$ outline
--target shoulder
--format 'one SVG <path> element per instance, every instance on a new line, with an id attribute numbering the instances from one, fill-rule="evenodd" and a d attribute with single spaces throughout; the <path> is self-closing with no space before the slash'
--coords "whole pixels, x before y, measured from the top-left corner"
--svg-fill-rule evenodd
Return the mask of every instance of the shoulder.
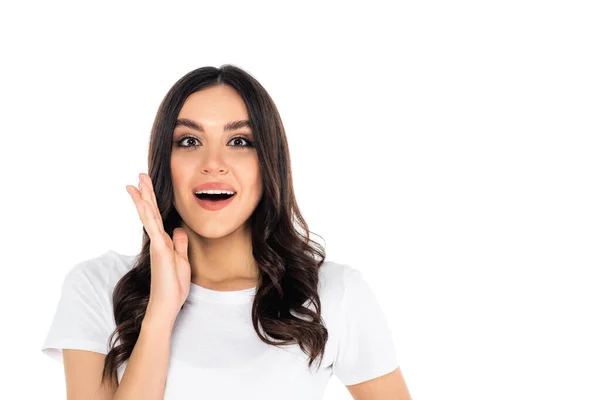
<path id="1" fill-rule="evenodd" d="M 136 257 L 123 255 L 111 250 L 79 262 L 70 269 L 64 277 L 60 296 L 56 309 L 55 314 L 42 349 L 47 354 L 58 360 L 62 360 L 62 349 L 80 349 L 107 354 L 109 350 L 107 346 L 107 340 L 116 327 L 113 316 L 112 293 L 115 284 L 133 265 Z"/>
<path id="2" fill-rule="evenodd" d="M 329 260 L 325 260 L 319 268 L 319 294 L 322 296 L 330 296 L 341 297 L 343 294 L 345 282 L 345 277 L 351 267 L 345 264 Z"/>
<path id="3" fill-rule="evenodd" d="M 319 295 L 322 301 L 324 312 L 330 320 L 336 320 L 347 314 L 357 315 L 361 313 L 365 313 L 378 312 L 380 306 L 377 295 L 363 272 L 363 270 L 348 264 L 331 261 L 325 261 L 322 265 L 319 274 Z"/>
<path id="4" fill-rule="evenodd" d="M 336 319 L 342 309 L 342 304 L 348 296 L 348 291 L 353 296 L 355 291 L 354 287 L 362 281 L 362 274 L 361 270 L 348 264 L 329 260 L 324 261 L 319 270 L 319 294 L 325 316 L 330 320 Z"/>
<path id="5" fill-rule="evenodd" d="M 321 266 L 319 272 L 319 290 L 324 295 L 332 295 L 332 294 L 341 299 L 348 288 L 363 280 L 362 271 L 348 264 L 338 262 L 329 260 L 325 260 Z"/>
<path id="6" fill-rule="evenodd" d="M 72 285 L 82 285 L 91 286 L 95 289 L 102 292 L 112 288 L 120 278 L 132 268 L 137 256 L 125 255 L 112 250 L 108 251 L 77 263 L 67 274 L 65 278 L 65 284 Z"/>
<path id="7" fill-rule="evenodd" d="M 348 299 L 355 301 L 360 302 L 364 292 L 356 289 L 361 287 L 362 277 L 362 273 L 360 269 L 348 264 L 331 260 L 325 260 L 321 265 L 319 271 L 319 295 L 322 311 L 322 318 L 329 334 L 324 359 L 326 361 L 324 365 L 331 365 L 337 356 L 342 338 L 345 333 L 347 317 L 345 315 L 354 308 L 352 304 L 348 305 Z M 314 310 L 314 305 L 311 303 L 305 305 Z"/>

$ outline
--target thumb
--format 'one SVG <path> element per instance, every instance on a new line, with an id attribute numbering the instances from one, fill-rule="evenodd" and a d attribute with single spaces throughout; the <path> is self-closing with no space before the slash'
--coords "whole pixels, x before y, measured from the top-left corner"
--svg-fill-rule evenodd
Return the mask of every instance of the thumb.
<path id="1" fill-rule="evenodd" d="M 174 248 L 177 253 L 184 259 L 189 262 L 188 257 L 188 237 L 183 228 L 178 227 L 174 229 L 173 234 L 173 238 Z"/>

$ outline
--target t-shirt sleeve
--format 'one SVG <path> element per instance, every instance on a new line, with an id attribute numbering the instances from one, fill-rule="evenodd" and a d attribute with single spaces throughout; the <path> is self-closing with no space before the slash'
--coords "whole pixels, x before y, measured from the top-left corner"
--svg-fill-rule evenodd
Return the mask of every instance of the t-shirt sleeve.
<path id="1" fill-rule="evenodd" d="M 354 385 L 381 376 L 393 371 L 399 366 L 393 341 L 392 334 L 385 316 L 375 295 L 360 270 L 352 268 L 345 273 L 345 289 L 341 304 L 340 313 L 341 328 L 337 354 L 333 364 L 333 372 L 344 385 Z"/>
<path id="2" fill-rule="evenodd" d="M 42 348 L 42 352 L 57 361 L 64 362 L 62 349 L 78 349 L 107 354 L 109 349 L 108 344 L 109 337 L 113 330 L 109 323 L 109 315 L 110 307 L 105 289 L 106 289 L 107 266 L 97 264 L 98 260 L 89 260 L 77 265 L 68 272 L 64 279 L 61 290 L 61 295 L 53 319 Z"/>

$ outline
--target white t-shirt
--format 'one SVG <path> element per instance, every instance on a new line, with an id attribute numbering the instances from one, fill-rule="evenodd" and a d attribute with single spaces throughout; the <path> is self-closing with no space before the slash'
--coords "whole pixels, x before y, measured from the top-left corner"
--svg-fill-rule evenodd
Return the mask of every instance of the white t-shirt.
<path id="1" fill-rule="evenodd" d="M 322 317 L 329 334 L 322 365 L 317 369 L 319 357 L 308 370 L 308 357 L 297 344 L 287 345 L 282 348 L 262 343 L 252 325 L 251 307 L 256 288 L 233 291 L 214 291 L 192 283 L 185 307 L 178 315 L 172 333 L 168 371 L 164 400 L 174 400 L 195 398 L 210 399 L 312 400 L 321 399 L 329 379 L 333 374 L 345 385 L 356 384 L 391 372 L 399 366 L 390 328 L 374 294 L 364 279 L 360 270 L 341 264 L 325 260 L 319 271 L 319 293 L 322 306 Z M 62 349 L 80 349 L 108 354 L 108 338 L 115 328 L 112 298 L 114 286 L 121 277 L 133 267 L 135 256 L 122 255 L 111 250 L 95 258 L 78 263 L 66 275 L 55 315 L 42 348 L 43 353 L 63 363 Z M 121 382 L 127 362 L 118 367 L 118 381 Z M 304 304 L 314 310 L 312 303 Z"/>

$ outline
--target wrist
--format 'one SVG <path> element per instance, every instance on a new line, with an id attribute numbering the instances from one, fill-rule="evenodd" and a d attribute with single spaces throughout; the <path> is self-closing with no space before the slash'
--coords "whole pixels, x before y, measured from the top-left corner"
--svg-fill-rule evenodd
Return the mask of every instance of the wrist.
<path id="1" fill-rule="evenodd" d="M 148 307 L 145 315 L 142 322 L 142 327 L 150 327 L 150 329 L 172 329 L 174 325 L 176 317 L 166 312 L 162 312 L 158 310 Z"/>

